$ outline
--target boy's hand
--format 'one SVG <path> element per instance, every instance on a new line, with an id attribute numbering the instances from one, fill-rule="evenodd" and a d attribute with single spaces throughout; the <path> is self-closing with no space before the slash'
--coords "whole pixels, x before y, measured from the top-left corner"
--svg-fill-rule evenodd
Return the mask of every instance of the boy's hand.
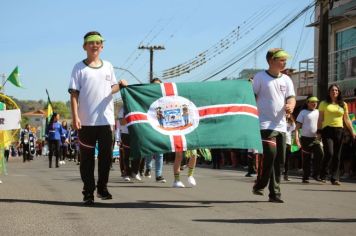
<path id="1" fill-rule="evenodd" d="M 73 127 L 76 131 L 77 130 L 81 129 L 81 122 L 79 118 L 73 118 L 73 123 L 72 121 Z"/>
<path id="2" fill-rule="evenodd" d="M 128 85 L 128 82 L 127 81 L 123 79 L 124 80 L 120 80 L 118 84 L 119 84 L 120 88 L 125 87 L 129 86 Z"/>

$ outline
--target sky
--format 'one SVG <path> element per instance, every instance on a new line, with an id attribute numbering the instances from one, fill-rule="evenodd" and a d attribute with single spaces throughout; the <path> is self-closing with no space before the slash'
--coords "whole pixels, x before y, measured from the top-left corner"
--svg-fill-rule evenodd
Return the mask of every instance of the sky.
<path id="1" fill-rule="evenodd" d="M 304 26 L 314 21 L 313 8 L 302 16 L 294 23 L 271 41 L 253 51 L 254 47 L 270 33 L 303 8 L 313 2 L 312 0 L 251 0 L 247 1 L 237 0 L 105 0 L 98 1 L 68 0 L 55 1 L 41 0 L 14 0 L 10 1 L 0 0 L 2 11 L 0 15 L 0 75 L 8 76 L 17 65 L 19 68 L 21 81 L 24 88 L 18 88 L 9 83 L 5 84 L 5 94 L 24 100 L 47 100 L 46 88 L 52 101 L 69 101 L 69 95 L 67 91 L 73 65 L 87 57 L 82 47 L 84 33 L 94 30 L 99 31 L 105 39 L 104 48 L 100 58 L 109 61 L 116 67 L 125 69 L 116 69 L 117 80 L 125 79 L 131 84 L 138 83 L 135 78 L 148 83 L 149 61 L 149 50 L 139 50 L 137 46 L 163 45 L 165 50 L 154 51 L 154 76 L 161 77 L 163 71 L 192 59 L 206 50 L 214 51 L 231 32 L 238 29 L 239 35 L 231 46 L 213 57 L 204 64 L 187 74 L 167 80 L 177 82 L 194 82 L 201 81 L 238 59 L 238 63 L 209 80 L 218 80 L 225 77 L 236 77 L 243 68 L 266 68 L 265 54 L 269 48 L 282 47 L 293 56 L 286 66 L 298 69 L 298 61 L 314 57 L 314 29 Z M 251 52 L 248 56 L 241 58 L 246 52 Z"/>

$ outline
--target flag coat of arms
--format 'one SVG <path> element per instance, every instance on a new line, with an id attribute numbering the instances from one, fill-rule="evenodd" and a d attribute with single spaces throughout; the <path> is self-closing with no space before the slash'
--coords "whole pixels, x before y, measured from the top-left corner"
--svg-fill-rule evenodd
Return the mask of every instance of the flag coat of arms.
<path id="1" fill-rule="evenodd" d="M 130 138 L 130 154 L 134 157 L 151 155 L 157 153 L 178 152 L 200 148 L 231 148 L 254 149 L 262 153 L 262 148 L 257 109 L 251 83 L 244 80 L 233 80 L 231 81 L 197 82 L 189 83 L 169 83 L 138 85 L 131 85 L 121 90 Z"/>

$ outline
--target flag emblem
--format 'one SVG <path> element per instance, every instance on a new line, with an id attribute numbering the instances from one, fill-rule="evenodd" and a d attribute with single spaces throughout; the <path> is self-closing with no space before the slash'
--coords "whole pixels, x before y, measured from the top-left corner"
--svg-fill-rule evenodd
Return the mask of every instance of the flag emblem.
<path id="1" fill-rule="evenodd" d="M 152 103 L 147 113 L 148 121 L 154 129 L 161 133 L 165 135 L 178 135 L 187 134 L 191 132 L 198 127 L 199 123 L 199 113 L 197 108 L 194 103 L 187 99 L 183 97 L 179 96 L 169 96 L 167 97 L 162 97 Z"/>

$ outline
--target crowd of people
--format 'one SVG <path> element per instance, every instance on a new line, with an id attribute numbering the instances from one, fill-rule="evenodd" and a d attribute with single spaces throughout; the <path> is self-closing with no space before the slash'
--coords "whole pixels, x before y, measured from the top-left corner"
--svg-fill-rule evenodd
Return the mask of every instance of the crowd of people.
<path id="1" fill-rule="evenodd" d="M 197 180 L 193 177 L 198 156 L 204 156 L 206 161 L 215 169 L 220 169 L 226 161 L 236 168 L 238 159 L 248 167 L 246 177 L 258 175 L 252 189 L 253 194 L 264 195 L 264 190 L 268 185 L 270 202 L 283 203 L 280 184 L 282 174 L 285 181 L 289 181 L 290 167 L 294 166 L 303 170 L 302 183 L 308 184 L 311 178 L 321 183 L 329 182 L 334 185 L 340 185 L 340 170 L 356 171 L 355 134 L 349 117 L 347 104 L 343 100 L 340 88 L 335 83 L 329 87 L 327 98 L 318 105 L 319 99 L 314 96 L 308 96 L 303 107 L 297 112 L 295 111 L 296 103 L 295 92 L 292 81 L 289 76 L 283 73 L 289 54 L 282 49 L 276 48 L 268 51 L 266 57 L 269 68 L 256 74 L 251 81 L 259 114 L 260 129 L 263 149 L 263 154 L 254 149 L 242 150 L 189 150 L 164 155 L 172 156 L 174 181 L 171 187 L 178 188 L 185 187 L 180 175 L 183 161 L 187 160 L 188 173 L 187 184 L 192 187 L 197 185 Z M 93 31 L 85 34 L 83 47 L 88 57 L 74 65 L 70 81 L 69 89 L 72 113 L 72 123 L 70 128 L 66 122 L 59 123 L 59 114 L 54 113 L 46 129 L 46 139 L 49 149 L 49 168 L 52 168 L 52 160 L 55 155 L 55 167 L 65 163 L 65 157 L 80 162 L 80 173 L 83 184 L 83 202 L 87 205 L 94 204 L 94 193 L 103 200 L 113 198 L 107 187 L 112 160 L 112 151 L 115 144 L 120 145 L 120 171 L 124 181 L 139 180 L 144 176 L 150 179 L 155 160 L 155 181 L 161 183 L 167 182 L 162 173 L 164 154 L 160 153 L 140 158 L 131 158 L 129 136 L 125 118 L 126 112 L 122 107 L 118 115 L 119 124 L 115 134 L 115 118 L 113 100 L 113 94 L 129 84 L 124 80 L 117 81 L 111 63 L 100 59 L 104 40 L 100 33 Z M 23 147 L 24 162 L 30 159 L 31 148 L 28 144 L 31 136 L 28 126 L 21 135 L 21 143 Z M 350 144 L 349 157 L 346 165 L 340 157 L 347 159 L 342 153 L 347 139 Z M 98 150 L 98 179 L 95 183 L 94 174 L 96 146 Z M 293 143 L 299 148 L 299 152 L 292 152 Z M 157 78 L 150 83 L 162 83 Z"/>

